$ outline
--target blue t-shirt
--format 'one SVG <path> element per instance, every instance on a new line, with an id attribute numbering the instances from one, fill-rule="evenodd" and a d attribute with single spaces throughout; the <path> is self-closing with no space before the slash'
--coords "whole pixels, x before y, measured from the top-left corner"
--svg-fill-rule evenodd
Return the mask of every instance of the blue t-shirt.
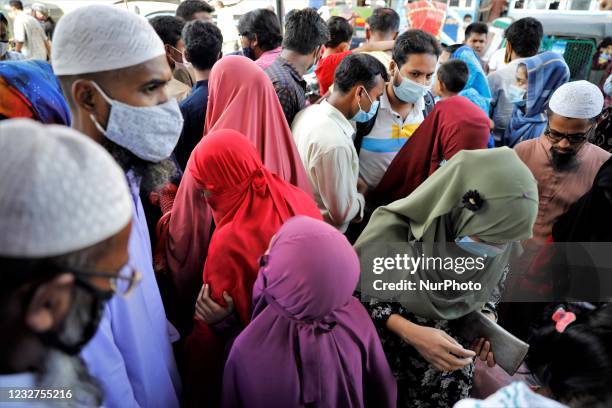
<path id="1" fill-rule="evenodd" d="M 180 103 L 180 107 L 184 120 L 183 130 L 174 151 L 176 159 L 180 167 L 184 171 L 188 160 L 193 150 L 202 137 L 204 131 L 207 105 L 208 99 L 208 80 L 203 80 L 196 83 L 190 95 Z"/>

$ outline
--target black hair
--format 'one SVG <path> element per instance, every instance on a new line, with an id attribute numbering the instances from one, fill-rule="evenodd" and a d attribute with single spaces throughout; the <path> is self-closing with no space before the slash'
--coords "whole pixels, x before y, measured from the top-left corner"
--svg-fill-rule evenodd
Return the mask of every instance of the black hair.
<path id="1" fill-rule="evenodd" d="M 223 39 L 220 29 L 212 23 L 195 20 L 186 24 L 182 33 L 185 44 L 185 51 L 188 59 L 197 70 L 207 70 L 212 68 L 219 58 L 222 49 Z"/>
<path id="2" fill-rule="evenodd" d="M 512 50 L 520 57 L 523 58 L 534 56 L 538 52 L 543 35 L 543 28 L 541 23 L 533 17 L 525 17 L 514 22 L 508 27 L 505 33 L 505 37 L 511 45 Z"/>
<path id="3" fill-rule="evenodd" d="M 354 87 L 358 85 L 363 85 L 368 92 L 376 85 L 376 78 L 379 74 L 386 83 L 389 79 L 386 67 L 376 58 L 366 54 L 351 54 L 344 58 L 336 69 L 334 77 L 334 88 L 345 94 L 349 92 Z"/>
<path id="4" fill-rule="evenodd" d="M 164 44 L 167 44 L 176 47 L 181 38 L 183 28 L 185 24 L 185 21 L 177 17 L 169 16 L 158 16 L 149 21 L 151 25 Z"/>
<path id="5" fill-rule="evenodd" d="M 8 21 L 7 19 L 1 11 L 0 13 L 0 22 L 2 22 L 6 24 L 8 27 Z"/>
<path id="6" fill-rule="evenodd" d="M 424 31 L 417 29 L 409 29 L 400 35 L 396 40 L 392 53 L 393 59 L 400 68 L 403 65 L 407 62 L 409 56 L 413 54 L 429 54 L 439 57 L 441 53 L 441 49 L 439 44 L 435 37 Z"/>
<path id="7" fill-rule="evenodd" d="M 460 48 L 466 45 L 462 44 L 451 44 L 453 45 L 448 45 L 443 47 L 446 52 L 450 54 L 452 54 Z"/>
<path id="8" fill-rule="evenodd" d="M 327 21 L 327 25 L 329 32 L 330 40 L 324 45 L 329 48 L 334 48 L 344 42 L 350 42 L 353 34 L 353 29 L 349 23 L 347 19 L 337 16 L 333 16 Z"/>
<path id="9" fill-rule="evenodd" d="M 462 91 L 468 81 L 469 75 L 469 70 L 467 65 L 463 60 L 454 59 L 446 62 L 440 66 L 437 72 L 437 77 L 445 86 L 448 91 L 454 93 L 458 93 Z"/>
<path id="10" fill-rule="evenodd" d="M 391 8 L 378 8 L 373 11 L 371 16 L 366 19 L 367 23 L 371 31 L 384 33 L 387 34 L 397 32 L 399 31 L 400 17 L 396 11 Z"/>
<path id="11" fill-rule="evenodd" d="M 481 34 L 488 34 L 488 28 L 487 24 L 480 22 L 474 22 L 470 24 L 469 24 L 465 30 L 465 39 L 468 39 L 472 33 Z"/>
<path id="12" fill-rule="evenodd" d="M 272 50 L 280 46 L 283 38 L 281 32 L 280 22 L 276 14 L 272 11 L 268 9 L 256 9 L 244 14 L 240 19 L 238 25 L 238 30 L 241 35 L 246 36 L 251 40 L 257 38 L 258 46 L 264 51 Z"/>
<path id="13" fill-rule="evenodd" d="M 22 1 L 18 0 L 10 0 L 9 2 L 9 6 L 13 8 L 15 8 L 19 10 L 23 10 L 23 5 Z"/>
<path id="14" fill-rule="evenodd" d="M 291 50 L 303 55 L 307 55 L 315 51 L 315 49 L 329 41 L 329 31 L 325 22 L 313 8 L 304 8 L 306 9 L 296 11 L 288 17 L 285 26 L 285 37 L 282 44 L 284 48 Z"/>
<path id="15" fill-rule="evenodd" d="M 565 311 L 576 314 L 576 321 L 572 322 L 561 333 L 556 330 L 556 323 L 551 319 L 558 306 L 547 308 L 540 322 L 533 330 L 529 341 L 530 349 L 525 362 L 531 373 L 535 375 L 542 385 L 550 390 L 554 399 L 564 402 L 573 402 L 588 405 L 609 398 L 612 393 L 611 385 L 612 381 L 612 308 L 606 305 L 596 307 L 590 304 L 570 303 L 563 305 Z"/>
<path id="16" fill-rule="evenodd" d="M 612 45 L 612 36 L 606 36 L 601 42 L 598 47 L 598 49 L 604 47 L 602 48 L 606 48 L 611 45 Z"/>
<path id="17" fill-rule="evenodd" d="M 176 11 L 176 17 L 181 18 L 186 21 L 190 21 L 194 19 L 194 15 L 199 12 L 214 13 L 215 9 L 210 5 L 206 2 L 201 0 L 184 0 L 178 7 Z"/>

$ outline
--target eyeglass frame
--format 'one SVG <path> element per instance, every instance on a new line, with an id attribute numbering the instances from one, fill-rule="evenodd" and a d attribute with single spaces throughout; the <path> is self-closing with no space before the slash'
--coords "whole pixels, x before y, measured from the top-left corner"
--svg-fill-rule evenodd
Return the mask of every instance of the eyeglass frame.
<path id="1" fill-rule="evenodd" d="M 118 270 L 120 271 L 127 267 L 128 267 L 131 273 L 130 277 L 122 276 L 115 273 L 76 268 L 67 266 L 61 266 L 59 269 L 73 274 L 77 276 L 84 276 L 93 277 L 108 278 L 110 283 L 112 292 L 117 294 L 118 282 L 120 280 L 130 281 L 128 288 L 125 292 L 120 294 L 124 298 L 128 297 L 133 291 L 142 279 L 141 273 L 134 267 L 129 264 L 125 264 Z"/>
<path id="2" fill-rule="evenodd" d="M 563 134 L 554 130 L 547 124 L 546 128 L 543 133 L 550 139 L 557 143 L 563 140 L 563 139 L 567 139 L 569 143 L 573 145 L 577 145 L 583 143 L 588 140 L 591 132 L 593 131 L 594 127 L 590 127 L 587 131 L 583 133 L 567 134 Z M 553 134 L 554 131 L 558 136 Z"/>

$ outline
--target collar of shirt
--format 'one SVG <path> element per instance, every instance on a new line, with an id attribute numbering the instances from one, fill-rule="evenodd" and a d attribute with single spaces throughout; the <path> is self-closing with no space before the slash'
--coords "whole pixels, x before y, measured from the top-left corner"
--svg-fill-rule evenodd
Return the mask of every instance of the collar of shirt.
<path id="1" fill-rule="evenodd" d="M 284 66 L 288 73 L 289 72 L 291 76 L 295 81 L 297 83 L 305 89 L 306 89 L 306 82 L 299 74 L 297 70 L 290 62 L 283 58 L 279 56 L 277 60 L 282 68 Z"/>
<path id="2" fill-rule="evenodd" d="M 195 89 L 194 90 L 202 87 L 208 84 L 208 80 L 207 79 L 205 80 L 201 80 L 196 82 L 193 89 Z"/>
<path id="3" fill-rule="evenodd" d="M 396 116 L 400 116 L 398 113 L 394 111 L 389 100 L 387 93 L 387 88 L 385 85 L 384 91 L 380 99 L 380 105 L 379 109 L 384 109 L 389 111 Z M 411 112 L 415 111 L 420 112 L 424 110 L 425 106 L 424 97 L 421 97 L 413 106 Z M 407 115 L 410 116 L 410 113 Z"/>
<path id="4" fill-rule="evenodd" d="M 354 129 L 350 122 L 337 108 L 330 104 L 327 100 L 323 100 L 320 104 L 322 108 L 329 118 L 333 120 L 337 124 L 348 139 L 352 141 L 352 136 L 354 132 Z"/>

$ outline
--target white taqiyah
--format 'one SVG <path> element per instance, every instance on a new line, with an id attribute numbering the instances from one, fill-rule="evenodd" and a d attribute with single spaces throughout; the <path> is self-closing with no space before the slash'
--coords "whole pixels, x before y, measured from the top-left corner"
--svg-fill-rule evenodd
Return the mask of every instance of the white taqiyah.
<path id="1" fill-rule="evenodd" d="M 55 29 L 52 44 L 52 56 L 51 61 L 55 75 L 77 75 L 125 68 L 137 65 L 165 54 L 164 46 L 161 40 L 147 20 L 143 17 L 118 8 L 107 5 L 93 5 L 79 8 L 67 14 L 60 19 Z"/>
<path id="2" fill-rule="evenodd" d="M 43 125 L 28 119 L 13 119 L 0 122 L 0 244 L 0 256 L 30 258 L 56 256 L 83 249 L 112 237 L 127 226 L 132 217 L 132 202 L 124 173 L 107 151 L 84 135 L 72 129 L 57 125 Z"/>

